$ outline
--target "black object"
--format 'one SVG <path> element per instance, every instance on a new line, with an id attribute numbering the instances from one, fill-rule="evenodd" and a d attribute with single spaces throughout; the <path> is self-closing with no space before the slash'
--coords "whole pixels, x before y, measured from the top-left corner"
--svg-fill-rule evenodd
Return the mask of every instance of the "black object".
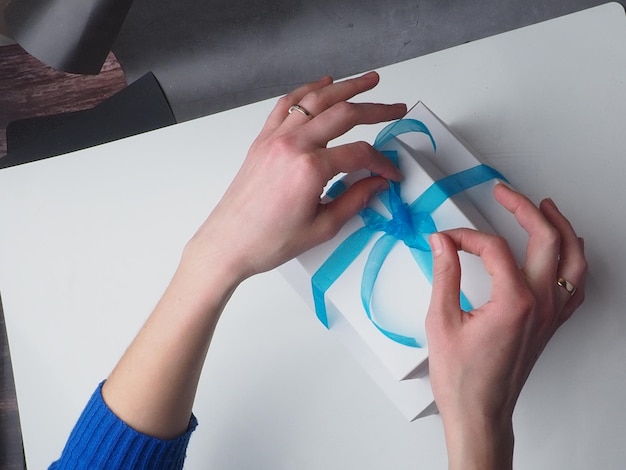
<path id="1" fill-rule="evenodd" d="M 13 121 L 7 126 L 7 156 L 0 158 L 0 168 L 5 168 L 46 158 L 78 150 L 163 127 L 177 123 L 160 86 L 152 73 L 148 73 L 121 91 L 95 107 L 87 110 Z"/>
<path id="2" fill-rule="evenodd" d="M 13 39 L 32 55 L 53 68 L 70 73 L 91 74 L 98 74 L 122 26 L 133 0 L 11 0 L 5 10 L 5 21 Z"/>

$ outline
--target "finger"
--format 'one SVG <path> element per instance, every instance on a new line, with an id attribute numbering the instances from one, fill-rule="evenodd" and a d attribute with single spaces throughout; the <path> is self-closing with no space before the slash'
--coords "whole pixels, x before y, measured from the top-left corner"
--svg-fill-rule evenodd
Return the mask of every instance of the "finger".
<path id="1" fill-rule="evenodd" d="M 586 286 L 586 272 L 588 268 L 587 262 L 585 257 L 585 271 L 582 276 L 582 278 L 578 281 L 578 285 L 576 291 L 567 302 L 560 315 L 556 326 L 557 328 L 570 318 L 576 309 L 584 302 Z M 585 243 L 583 238 L 579 237 L 578 239 L 580 247 L 584 256 Z"/>
<path id="2" fill-rule="evenodd" d="M 558 260 L 560 249 L 560 233 L 546 218 L 538 208 L 526 197 L 503 184 L 497 184 L 494 190 L 494 196 L 499 203 L 514 215 L 519 224 L 523 227 L 529 236 L 523 270 L 530 279 L 539 285 L 546 285 L 556 282 Z"/>
<path id="3" fill-rule="evenodd" d="M 560 234 L 561 238 L 561 246 L 558 270 L 558 276 L 563 278 L 575 286 L 576 290 L 572 296 L 565 288 L 558 286 L 559 296 L 562 302 L 561 307 L 571 303 L 577 307 L 581 303 L 584 298 L 584 288 L 585 272 L 587 271 L 587 262 L 584 253 L 584 241 L 578 237 L 569 221 L 559 210 L 551 199 L 544 199 L 540 205 L 541 210 L 549 221 L 556 227 Z M 566 320 L 574 311 L 570 309 L 562 311 L 558 319 L 560 323 Z M 572 299 L 578 290 L 583 291 L 576 299 Z"/>
<path id="4" fill-rule="evenodd" d="M 567 301 L 567 302 L 558 316 L 555 325 L 557 329 L 564 323 L 573 315 L 574 311 L 578 309 L 584 301 L 585 297 L 585 279 L 586 275 L 583 275 L 582 281 L 579 281 L 580 285 L 576 290 L 574 294 Z"/>
<path id="5" fill-rule="evenodd" d="M 315 82 L 308 83 L 292 91 L 279 99 L 276 105 L 267 119 L 263 129 L 264 130 L 274 129 L 281 125 L 285 119 L 289 115 L 288 111 L 290 106 L 297 104 L 305 96 L 310 93 L 330 85 L 333 81 L 332 77 L 326 76 Z"/>
<path id="6" fill-rule="evenodd" d="M 436 331 L 445 331 L 453 328 L 461 323 L 463 313 L 459 304 L 460 292 L 461 270 L 457 249 L 452 239 L 443 233 L 433 233 L 429 239 L 433 256 L 433 275 L 431 299 L 426 319 L 426 330 L 429 338 Z"/>
<path id="7" fill-rule="evenodd" d="M 357 125 L 364 124 L 373 124 L 398 119 L 402 117 L 406 114 L 407 110 L 406 104 L 402 103 L 392 104 L 362 103 L 351 103 L 344 101 L 335 104 L 320 114 L 317 119 L 312 120 L 306 127 L 307 134 L 317 145 L 324 146 L 331 140 L 343 135 Z"/>
<path id="8" fill-rule="evenodd" d="M 313 231 L 317 234 L 315 238 L 321 243 L 333 237 L 347 221 L 361 210 L 366 207 L 372 197 L 379 192 L 388 188 L 387 180 L 381 177 L 369 177 L 358 181 L 352 185 L 338 197 L 326 204 L 321 205 L 320 211 L 316 220 L 313 226 Z"/>
<path id="9" fill-rule="evenodd" d="M 319 161 L 326 166 L 326 174 L 330 175 L 329 179 L 340 173 L 350 173 L 364 169 L 369 170 L 370 172 L 395 181 L 399 181 L 403 178 L 400 172 L 387 157 L 373 148 L 370 144 L 360 141 L 318 151 Z"/>
<path id="10" fill-rule="evenodd" d="M 339 102 L 348 100 L 361 93 L 369 90 L 375 87 L 378 83 L 379 77 L 376 72 L 370 72 L 359 77 L 339 82 L 333 83 L 327 86 L 317 88 L 304 95 L 297 103 L 291 103 L 291 105 L 298 104 L 308 111 L 314 117 L 312 119 L 299 113 L 292 113 L 290 118 L 285 120 L 283 125 L 286 129 L 301 125 L 310 121 L 314 121 L 317 116 L 330 107 Z"/>
<path id="11" fill-rule="evenodd" d="M 551 224 L 559 231 L 561 240 L 560 249 L 559 275 L 564 277 L 574 284 L 580 281 L 587 269 L 587 264 L 584 253 L 584 244 L 577 235 L 568 219 L 561 213 L 555 204 L 551 199 L 547 199 L 541 202 L 540 208 L 542 212 Z"/>
<path id="12" fill-rule="evenodd" d="M 526 285 L 506 240 L 498 236 L 466 228 L 443 231 L 453 242 L 457 249 L 473 254 L 480 257 L 487 271 L 492 278 L 493 287 L 491 297 L 492 301 L 516 302 L 518 294 L 524 290 L 520 287 Z"/>
<path id="13" fill-rule="evenodd" d="M 559 328 L 563 323 L 569 319 L 577 308 L 584 302 L 585 294 L 586 270 L 578 282 L 578 284 L 575 293 L 567 298 L 565 305 L 556 320 L 555 330 Z M 578 239 L 579 244 L 584 256 L 584 239 L 580 237 Z M 587 263 L 585 260 L 585 266 Z"/>

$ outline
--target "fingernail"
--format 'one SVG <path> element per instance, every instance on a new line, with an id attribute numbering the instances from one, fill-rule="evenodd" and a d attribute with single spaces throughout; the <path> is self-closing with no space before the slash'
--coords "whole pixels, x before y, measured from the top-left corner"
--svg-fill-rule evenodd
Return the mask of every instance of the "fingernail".
<path id="1" fill-rule="evenodd" d="M 407 105 L 404 103 L 396 103 L 390 106 L 397 108 L 405 113 L 406 113 L 407 109 Z"/>
<path id="2" fill-rule="evenodd" d="M 551 198 L 546 198 L 546 202 L 554 209 L 558 211 L 558 208 L 554 202 Z"/>
<path id="3" fill-rule="evenodd" d="M 429 236 L 429 241 L 431 248 L 431 250 L 434 256 L 439 256 L 443 251 L 443 247 L 441 239 L 439 234 L 435 233 L 434 233 Z"/>
<path id="4" fill-rule="evenodd" d="M 494 188 L 495 191 L 495 188 L 502 188 L 509 191 L 512 191 L 512 187 L 511 189 L 506 183 L 502 181 L 498 181 L 498 182 Z"/>
<path id="5" fill-rule="evenodd" d="M 376 79 L 376 81 L 379 77 L 378 73 L 374 71 L 371 71 L 364 74 L 363 74 L 361 78 L 370 79 L 368 80 Z"/>
<path id="6" fill-rule="evenodd" d="M 396 167 L 395 169 L 395 173 L 394 177 L 390 178 L 391 179 L 396 182 L 400 182 L 404 180 L 404 176 Z"/>
<path id="7" fill-rule="evenodd" d="M 387 180 L 381 177 L 376 187 L 376 193 L 379 193 L 389 189 L 389 184 Z"/>

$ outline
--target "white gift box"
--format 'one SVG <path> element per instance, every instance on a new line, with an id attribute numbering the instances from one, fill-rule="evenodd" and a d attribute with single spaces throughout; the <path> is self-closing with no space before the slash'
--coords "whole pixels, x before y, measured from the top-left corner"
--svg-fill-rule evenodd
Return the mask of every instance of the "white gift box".
<path id="1" fill-rule="evenodd" d="M 436 412 L 427 375 L 428 350 L 424 324 L 430 298 L 429 261 L 418 263 L 403 240 L 398 240 L 385 258 L 371 293 L 371 319 L 362 302 L 362 279 L 373 246 L 386 232 L 373 232 L 367 244 L 325 292 L 326 319 L 322 317 L 331 332 L 336 335 L 409 420 Z M 396 152 L 399 167 L 404 176 L 400 186 L 401 200 L 410 205 L 432 185 L 446 176 L 479 165 L 479 161 L 423 104 L 418 103 L 403 119 L 417 119 L 427 127 L 434 141 L 426 133 L 412 132 L 399 135 L 378 148 L 382 151 Z M 495 221 L 499 233 L 506 230 L 515 234 L 515 220 L 494 201 L 492 190 L 497 181 L 491 180 L 446 200 L 430 213 L 438 231 L 463 226 L 493 233 L 489 222 Z M 349 237 L 366 225 L 361 216 L 354 216 L 332 240 L 305 253 L 281 268 L 281 272 L 315 311 L 311 279 L 334 251 Z M 473 307 L 480 306 L 489 299 L 492 281 L 478 257 L 460 252 L 462 273 L 461 290 Z M 390 220 L 393 216 L 379 198 L 374 198 L 368 207 Z M 347 186 L 368 174 L 362 172 L 344 176 L 342 182 Z M 393 334 L 414 339 L 417 347 L 392 339 Z M 495 208 L 498 215 L 484 213 Z M 431 253 L 425 252 L 426 258 L 432 262 Z M 427 242 L 428 233 L 422 237 Z"/>
<path id="2" fill-rule="evenodd" d="M 418 102 L 407 114 L 404 118 L 413 118 L 425 123 L 437 142 L 437 150 L 433 152 L 432 146 L 428 138 L 423 135 L 415 133 L 398 134 L 397 139 L 414 151 L 414 155 L 424 156 L 444 174 L 449 175 L 471 168 L 483 162 L 477 154 L 426 106 L 422 102 Z M 494 230 L 493 231 L 506 239 L 517 261 L 521 265 L 523 261 L 528 238 L 527 234 L 516 221 L 513 215 L 500 205 L 493 196 L 493 189 L 499 181 L 491 180 L 462 192 L 463 197 L 467 198 Z"/>

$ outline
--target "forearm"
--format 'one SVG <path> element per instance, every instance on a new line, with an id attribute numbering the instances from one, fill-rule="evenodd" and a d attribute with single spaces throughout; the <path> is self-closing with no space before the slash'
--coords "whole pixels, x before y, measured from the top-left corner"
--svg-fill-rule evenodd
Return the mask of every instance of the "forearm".
<path id="1" fill-rule="evenodd" d="M 239 281 L 230 274 L 227 264 L 215 259 L 203 259 L 201 264 L 195 259 L 195 251 L 188 245 L 178 268 L 160 301 L 103 386 L 103 399 L 116 415 L 137 431 L 163 439 L 170 439 L 186 432 L 201 371 L 212 336 L 222 311 Z"/>
<path id="2" fill-rule="evenodd" d="M 495 420 L 477 416 L 462 416 L 464 417 L 445 418 L 444 425 L 448 455 L 448 470 L 504 470 L 512 468 L 514 440 L 511 418 L 506 418 Z"/>

